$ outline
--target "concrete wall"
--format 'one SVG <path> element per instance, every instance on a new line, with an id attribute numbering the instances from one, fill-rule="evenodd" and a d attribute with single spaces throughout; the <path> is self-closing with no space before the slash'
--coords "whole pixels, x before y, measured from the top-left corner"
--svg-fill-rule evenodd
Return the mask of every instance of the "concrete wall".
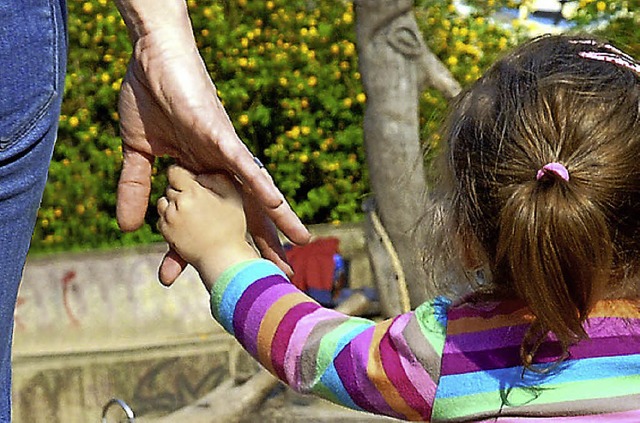
<path id="1" fill-rule="evenodd" d="M 33 422 L 88 422 L 100 420 L 102 406 L 112 397 L 119 397 L 129 403 L 137 414 L 163 414 L 184 406 L 208 392 L 230 375 L 253 372 L 255 364 L 240 353 L 236 343 L 210 317 L 208 297 L 194 269 L 189 268 L 171 289 L 164 288 L 157 281 L 157 268 L 165 249 L 164 244 L 146 247 L 121 249 L 105 252 L 92 252 L 30 257 L 26 265 L 16 311 L 14 343 L 14 422 Z M 360 226 L 319 226 L 311 228 L 315 236 L 338 236 L 341 240 L 341 253 L 352 262 L 351 284 L 354 288 L 371 285 L 371 276 Z"/>

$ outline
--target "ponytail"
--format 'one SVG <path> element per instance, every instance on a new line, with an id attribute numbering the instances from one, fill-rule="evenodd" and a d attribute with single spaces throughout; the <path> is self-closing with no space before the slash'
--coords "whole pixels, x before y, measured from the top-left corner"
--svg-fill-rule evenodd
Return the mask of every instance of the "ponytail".
<path id="1" fill-rule="evenodd" d="M 569 345 L 587 336 L 582 325 L 596 301 L 600 299 L 609 278 L 612 265 L 613 248 L 606 218 L 599 205 L 591 201 L 580 181 L 567 180 L 551 172 L 537 180 L 533 179 L 517 186 L 508 198 L 499 217 L 495 267 L 496 277 L 511 281 L 515 294 L 526 302 L 535 317 L 522 343 L 521 358 L 526 368 L 530 367 L 537 348 L 550 332 L 554 334 L 565 353 Z"/>

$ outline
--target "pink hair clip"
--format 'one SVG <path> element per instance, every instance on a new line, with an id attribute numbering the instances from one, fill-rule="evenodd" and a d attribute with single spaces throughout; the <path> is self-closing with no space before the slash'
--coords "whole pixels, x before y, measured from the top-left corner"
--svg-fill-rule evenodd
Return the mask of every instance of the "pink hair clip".
<path id="1" fill-rule="evenodd" d="M 640 76 L 640 65 L 634 58 L 615 47 L 610 44 L 605 44 L 601 47 L 609 52 L 582 51 L 577 54 L 581 57 L 592 60 L 607 62 L 630 70 Z M 594 40 L 575 40 L 569 42 L 573 44 L 581 44 L 585 45 L 598 46 L 598 43 Z"/>
<path id="2" fill-rule="evenodd" d="M 570 177 L 569 178 L 569 173 L 565 166 L 560 163 L 552 162 L 545 165 L 540 169 L 538 171 L 536 176 L 536 180 L 540 180 L 547 172 L 551 172 L 561 177 L 564 181 L 569 181 Z"/>

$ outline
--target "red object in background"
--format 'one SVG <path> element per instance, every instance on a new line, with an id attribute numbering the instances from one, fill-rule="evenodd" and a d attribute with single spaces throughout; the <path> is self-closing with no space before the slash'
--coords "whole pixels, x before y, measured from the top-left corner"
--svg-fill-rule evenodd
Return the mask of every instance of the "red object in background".
<path id="1" fill-rule="evenodd" d="M 298 288 L 303 291 L 316 290 L 332 292 L 334 287 L 334 274 L 335 268 L 334 255 L 338 254 L 339 244 L 339 239 L 334 237 L 318 238 L 306 245 L 300 246 L 293 246 L 286 251 L 286 257 L 294 272 L 292 283 Z"/>

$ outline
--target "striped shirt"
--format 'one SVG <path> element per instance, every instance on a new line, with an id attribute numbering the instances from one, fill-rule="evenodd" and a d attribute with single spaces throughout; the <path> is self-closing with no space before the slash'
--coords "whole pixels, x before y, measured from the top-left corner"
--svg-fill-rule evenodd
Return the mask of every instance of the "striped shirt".
<path id="1" fill-rule="evenodd" d="M 478 304 L 464 303 L 453 305 L 443 296 L 427 302 L 413 311 L 382 322 L 348 316 L 322 307 L 295 288 L 274 264 L 260 259 L 241 263 L 227 270 L 213 285 L 211 301 L 212 314 L 262 365 L 298 392 L 315 394 L 347 407 L 407 420 L 442 422 L 533 422 L 553 417 L 555 422 L 640 422 L 640 312 L 635 305 L 624 301 L 604 301 L 598 304 L 585 325 L 589 338 L 569 348 L 569 356 L 558 364 L 559 344 L 551 339 L 540 347 L 536 356 L 537 371 L 523 370 L 518 349 L 533 315 L 520 302 L 511 301 Z"/>

